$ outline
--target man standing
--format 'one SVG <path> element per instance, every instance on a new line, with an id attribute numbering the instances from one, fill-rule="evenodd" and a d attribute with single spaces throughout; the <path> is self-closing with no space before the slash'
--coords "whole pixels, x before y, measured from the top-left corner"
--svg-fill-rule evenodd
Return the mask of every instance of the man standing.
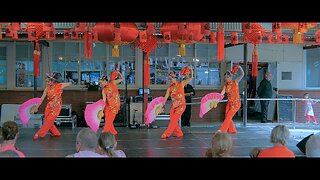
<path id="1" fill-rule="evenodd" d="M 186 105 L 186 108 L 184 112 L 181 117 L 181 126 L 186 126 L 190 127 L 191 110 L 191 105 Z M 186 103 L 190 103 L 192 102 L 190 97 L 195 95 L 195 91 L 193 87 L 191 86 L 193 85 L 188 84 L 186 86 L 185 84 L 184 91 L 185 95 Z M 186 76 L 183 80 L 187 79 Z"/>
<path id="2" fill-rule="evenodd" d="M 261 81 L 257 90 L 257 93 L 260 98 L 271 98 L 272 96 L 272 86 L 270 81 L 272 76 L 270 72 L 266 72 L 263 80 Z M 261 123 L 266 123 L 267 121 L 268 110 L 269 100 L 260 100 L 261 108 Z"/>

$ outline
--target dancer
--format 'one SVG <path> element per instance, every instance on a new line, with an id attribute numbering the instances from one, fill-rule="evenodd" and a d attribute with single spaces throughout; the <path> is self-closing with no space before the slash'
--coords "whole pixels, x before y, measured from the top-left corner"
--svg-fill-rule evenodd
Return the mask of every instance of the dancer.
<path id="1" fill-rule="evenodd" d="M 119 91 L 116 85 L 123 81 L 124 79 L 122 75 L 119 71 L 113 71 L 110 76 L 110 82 L 108 82 L 108 78 L 105 76 L 101 76 L 103 77 L 99 78 L 99 83 L 102 88 L 103 86 L 102 94 L 103 100 L 105 103 L 104 111 L 105 123 L 104 127 L 102 131 L 103 132 L 108 132 L 110 131 L 113 135 L 117 135 L 117 131 L 114 127 L 113 122 L 120 109 L 120 98 Z M 119 75 L 121 77 L 117 79 L 116 79 Z"/>
<path id="2" fill-rule="evenodd" d="M 240 71 L 240 75 L 234 80 L 232 80 L 232 74 L 229 70 L 224 74 L 224 78 L 226 82 L 221 92 L 222 96 L 223 95 L 227 92 L 228 101 L 226 105 L 225 116 L 224 122 L 223 122 L 221 126 L 217 132 L 221 131 L 223 132 L 227 132 L 233 134 L 237 133 L 237 131 L 232 120 L 233 117 L 240 108 L 241 106 L 241 102 L 240 97 L 238 84 L 241 80 L 243 78 L 244 74 L 243 70 L 241 66 L 239 66 Z"/>
<path id="3" fill-rule="evenodd" d="M 46 79 L 46 87 L 41 98 L 42 100 L 41 104 L 40 104 L 35 108 L 35 112 L 37 112 L 39 107 L 42 103 L 46 96 L 47 96 L 48 103 L 47 104 L 45 110 L 44 123 L 42 126 L 38 131 L 33 137 L 34 140 L 38 139 L 39 135 L 42 139 L 50 130 L 51 136 L 54 136 L 58 137 L 62 135 L 54 124 L 54 122 L 57 117 L 60 113 L 62 105 L 62 93 L 64 88 L 71 85 L 71 83 L 59 83 L 59 79 L 60 75 L 57 73 L 52 73 L 48 74 L 47 72 Z"/>
<path id="4" fill-rule="evenodd" d="M 193 72 L 192 68 L 189 67 L 190 71 L 190 77 L 180 82 L 177 81 L 177 73 L 173 70 L 169 75 L 169 79 L 171 83 L 165 95 L 165 99 L 166 101 L 170 95 L 172 101 L 172 105 L 170 111 L 170 121 L 168 127 L 161 137 L 162 138 L 164 139 L 169 137 L 173 132 L 175 137 L 182 137 L 183 133 L 180 128 L 178 122 L 182 114 L 185 110 L 186 106 L 186 103 L 184 91 L 184 86 L 188 84 L 193 78 Z"/>
<path id="5" fill-rule="evenodd" d="M 310 99 L 305 101 L 305 113 L 304 115 L 307 119 L 307 123 L 310 123 L 310 118 L 312 118 L 313 122 L 313 123 L 317 123 L 317 122 L 315 118 L 313 109 L 312 105 L 316 103 L 317 102 L 312 100 L 311 101 L 309 93 L 305 93 L 304 95 L 304 99 Z"/>

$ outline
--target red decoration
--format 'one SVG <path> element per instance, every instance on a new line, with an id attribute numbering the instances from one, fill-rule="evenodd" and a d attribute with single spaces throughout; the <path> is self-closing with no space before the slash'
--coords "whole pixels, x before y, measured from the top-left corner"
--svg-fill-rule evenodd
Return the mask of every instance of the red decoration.
<path id="1" fill-rule="evenodd" d="M 268 44 L 274 44 L 273 39 L 273 35 L 271 31 L 268 36 Z"/>
<path id="2" fill-rule="evenodd" d="M 70 31 L 68 30 L 64 30 L 64 39 L 70 39 L 71 37 Z"/>
<path id="3" fill-rule="evenodd" d="M 197 42 L 201 40 L 204 36 L 205 35 L 201 33 L 201 23 L 163 23 L 160 28 L 160 30 L 164 38 L 164 42 L 167 43 L 173 42 L 179 44 L 179 51 L 181 56 L 184 56 L 186 51 L 185 50 L 185 44 L 187 44 Z"/>
<path id="4" fill-rule="evenodd" d="M 275 39 L 277 43 L 281 43 L 282 41 L 282 32 L 278 33 L 276 33 Z"/>
<path id="5" fill-rule="evenodd" d="M 315 40 L 316 44 L 320 44 L 320 29 L 318 29 L 315 34 Z"/>
<path id="6" fill-rule="evenodd" d="M 222 62 L 224 58 L 224 27 L 223 23 L 219 23 L 218 25 L 217 40 L 217 60 L 218 62 Z"/>
<path id="7" fill-rule="evenodd" d="M 235 45 L 238 44 L 238 33 L 236 32 L 232 32 L 231 35 L 231 44 Z"/>
<path id="8" fill-rule="evenodd" d="M 216 42 L 216 32 L 211 32 L 210 35 L 209 43 L 215 44 Z"/>
<path id="9" fill-rule="evenodd" d="M 317 23 L 309 22 L 300 22 L 298 23 L 282 23 L 282 27 L 288 29 L 290 29 L 294 31 L 293 39 L 293 43 L 303 43 L 303 33 L 306 33 L 308 30 L 309 29 L 314 27 L 317 26 Z"/>
<path id="10" fill-rule="evenodd" d="M 92 59 L 92 39 L 93 41 L 92 36 L 92 32 L 90 31 L 86 31 L 84 35 L 84 58 L 88 59 Z"/>
<path id="11" fill-rule="evenodd" d="M 209 35 L 210 33 L 210 23 L 201 23 L 201 32 L 202 34 Z"/>
<path id="12" fill-rule="evenodd" d="M 37 42 L 34 49 L 34 75 L 35 77 L 39 77 L 40 75 L 40 55 L 41 53 Z"/>
<path id="13" fill-rule="evenodd" d="M 148 37 L 149 36 L 154 35 L 156 32 L 154 25 L 156 23 L 146 23 L 147 25 L 146 29 Z"/>
<path id="14" fill-rule="evenodd" d="M 256 44 L 254 44 L 254 48 L 252 54 L 252 75 L 253 77 L 257 77 L 258 75 L 258 53 Z"/>
<path id="15" fill-rule="evenodd" d="M 251 28 L 252 30 L 251 25 L 251 23 L 247 22 L 243 22 L 245 23 L 242 23 L 242 32 L 245 33 L 251 33 Z"/>
<path id="16" fill-rule="evenodd" d="M 274 32 L 278 33 L 282 32 L 281 23 L 277 22 L 273 23 L 272 24 L 272 32 Z"/>
<path id="17" fill-rule="evenodd" d="M 119 46 L 125 45 L 130 43 L 137 39 L 139 33 L 138 28 L 135 23 L 96 23 L 93 29 L 98 32 L 98 40 L 112 45 L 113 49 L 112 53 L 112 57 L 119 57 Z"/>
<path id="18" fill-rule="evenodd" d="M 145 29 L 144 31 L 140 31 L 139 34 L 139 38 L 140 42 L 146 42 L 147 40 L 147 32 Z"/>

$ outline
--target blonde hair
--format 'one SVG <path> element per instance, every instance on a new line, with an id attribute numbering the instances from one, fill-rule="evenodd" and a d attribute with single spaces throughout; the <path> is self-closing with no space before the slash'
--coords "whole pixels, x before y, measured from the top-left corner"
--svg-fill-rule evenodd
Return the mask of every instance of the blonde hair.
<path id="1" fill-rule="evenodd" d="M 306 143 L 306 157 L 320 157 L 320 135 L 319 135 L 315 134 L 317 135 L 312 135 L 308 140 Z"/>
<path id="2" fill-rule="evenodd" d="M 108 132 L 105 132 L 101 133 L 98 140 L 98 144 L 105 153 L 106 154 L 111 157 L 115 157 L 118 155 L 115 152 L 115 147 L 116 149 L 117 142 L 114 135 L 112 133 Z"/>
<path id="3" fill-rule="evenodd" d="M 206 155 L 206 156 L 211 157 L 221 157 L 228 156 L 232 147 L 232 140 L 231 136 L 227 133 L 221 132 L 219 132 L 214 135 L 213 136 L 211 142 L 212 142 L 212 146 L 211 149 L 207 150 Z"/>
<path id="4" fill-rule="evenodd" d="M 278 126 L 274 127 L 271 133 L 271 143 L 279 143 L 285 146 L 287 143 L 288 139 L 290 136 L 290 132 L 288 128 L 284 125 L 276 125 Z"/>
<path id="5" fill-rule="evenodd" d="M 15 139 L 17 134 L 18 134 L 18 127 L 16 122 L 12 121 L 5 121 L 7 122 L 3 123 L 2 131 L 2 135 L 4 140 L 11 140 Z"/>
<path id="6" fill-rule="evenodd" d="M 81 129 L 78 134 L 77 137 L 76 141 L 80 143 L 81 143 L 81 146 L 82 144 L 84 150 L 90 149 L 94 149 L 95 148 L 97 143 L 97 139 L 98 139 L 96 134 L 89 128 L 83 128 L 85 129 Z"/>

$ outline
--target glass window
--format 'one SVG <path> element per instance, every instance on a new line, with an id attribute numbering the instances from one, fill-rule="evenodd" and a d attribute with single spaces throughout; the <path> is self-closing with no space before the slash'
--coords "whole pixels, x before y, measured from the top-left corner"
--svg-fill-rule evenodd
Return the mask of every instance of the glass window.
<path id="1" fill-rule="evenodd" d="M 34 46 L 33 48 L 33 43 L 28 43 L 30 44 L 17 44 L 16 47 L 16 87 L 34 87 L 34 67 L 33 52 Z M 42 85 L 42 61 L 43 55 L 41 52 L 40 63 L 40 77 L 37 78 L 37 87 L 41 87 Z"/>
<path id="2" fill-rule="evenodd" d="M 125 57 L 118 59 L 120 58 L 112 58 L 110 57 L 108 65 L 108 77 L 110 77 L 110 73 L 116 69 L 117 70 L 122 73 L 122 74 L 125 79 L 124 81 L 119 84 L 125 84 L 127 80 L 128 84 L 135 84 L 135 57 Z"/>
<path id="3" fill-rule="evenodd" d="M 0 47 L 0 86 L 5 85 L 6 85 L 7 73 L 7 62 L 6 47 Z"/>
<path id="4" fill-rule="evenodd" d="M 310 49 L 308 50 L 307 50 L 306 69 L 306 87 L 309 88 L 319 88 L 320 86 L 320 57 L 320 49 Z"/>

